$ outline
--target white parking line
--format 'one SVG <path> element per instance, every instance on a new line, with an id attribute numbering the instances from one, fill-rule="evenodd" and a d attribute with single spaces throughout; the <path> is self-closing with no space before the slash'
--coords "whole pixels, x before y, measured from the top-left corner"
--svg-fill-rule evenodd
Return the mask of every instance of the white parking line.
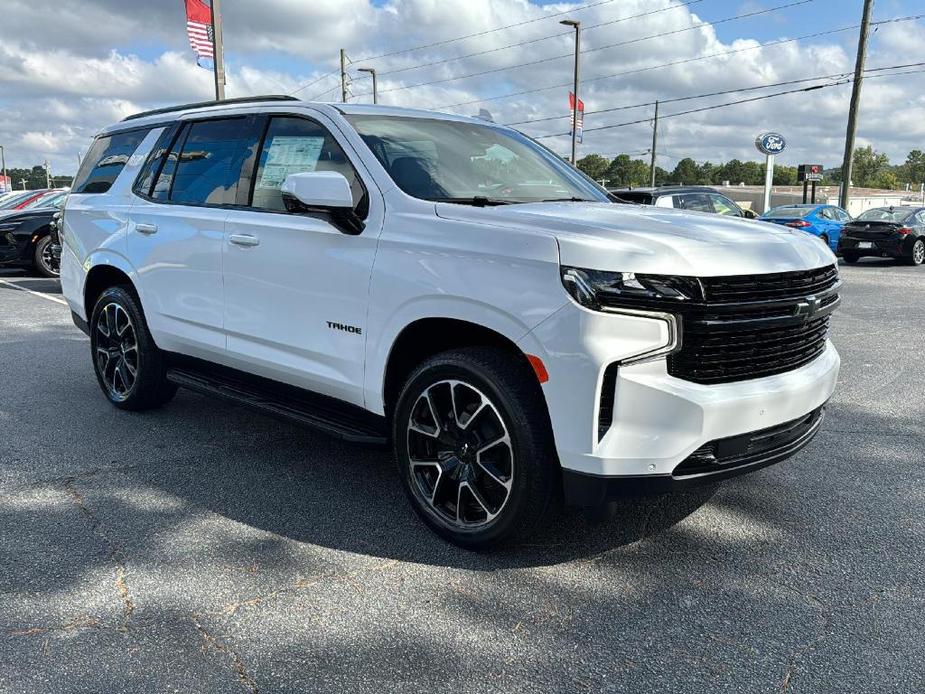
<path id="1" fill-rule="evenodd" d="M 63 299 L 29 289 L 8 281 L 0 279 L 0 284 L 37 296 L 60 304 L 67 305 L 67 302 Z"/>

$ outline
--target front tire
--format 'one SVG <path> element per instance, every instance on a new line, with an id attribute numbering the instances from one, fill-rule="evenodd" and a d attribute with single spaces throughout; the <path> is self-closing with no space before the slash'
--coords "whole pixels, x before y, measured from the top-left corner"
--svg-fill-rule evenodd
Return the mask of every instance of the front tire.
<path id="1" fill-rule="evenodd" d="M 33 264 L 35 269 L 40 275 L 50 278 L 55 278 L 59 277 L 59 264 L 55 259 L 52 250 L 52 240 L 49 234 L 37 240 L 33 253 Z"/>
<path id="2" fill-rule="evenodd" d="M 154 343 L 135 295 L 127 287 L 117 286 L 105 290 L 96 302 L 90 321 L 91 351 L 98 383 L 109 401 L 118 408 L 133 411 L 138 411 L 159 407 L 172 399 L 178 388 L 166 379 L 166 362 L 163 355 Z"/>
<path id="3" fill-rule="evenodd" d="M 557 505 L 561 476 L 542 391 L 534 373 L 525 360 L 501 350 L 488 348 L 469 348 L 440 353 L 420 365 L 409 377 L 399 396 L 393 419 L 393 442 L 404 490 L 420 518 L 440 536 L 467 549 L 488 549 L 516 539 L 523 539 L 549 519 L 549 511 Z"/>
<path id="4" fill-rule="evenodd" d="M 908 264 L 915 266 L 922 265 L 925 260 L 925 240 L 920 238 L 914 242 L 910 255 L 907 259 Z"/>

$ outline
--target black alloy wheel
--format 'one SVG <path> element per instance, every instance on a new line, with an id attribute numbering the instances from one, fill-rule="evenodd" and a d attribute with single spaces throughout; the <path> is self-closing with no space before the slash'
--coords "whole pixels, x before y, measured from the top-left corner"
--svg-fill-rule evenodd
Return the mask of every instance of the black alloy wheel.
<path id="1" fill-rule="evenodd" d="M 420 394 L 411 412 L 407 427 L 407 446 L 415 495 L 436 514 L 449 524 L 460 529 L 475 528 L 491 523 L 502 511 L 510 495 L 515 472 L 512 442 L 506 426 L 498 410 L 488 397 L 472 384 L 459 380 L 436 381 Z"/>
<path id="2" fill-rule="evenodd" d="M 55 278 L 59 277 L 59 261 L 55 257 L 53 250 L 53 245 L 51 237 L 47 235 L 37 241 L 34 251 L 34 265 L 38 273 L 46 277 Z"/>
<path id="3" fill-rule="evenodd" d="M 403 386 L 392 415 L 392 439 L 404 490 L 419 517 L 440 536 L 467 549 L 483 550 L 529 536 L 551 518 L 561 499 L 561 474 L 542 388 L 526 358 L 498 348 L 468 347 L 437 354 L 416 368 Z"/>
<path id="4" fill-rule="evenodd" d="M 102 307 L 100 317 L 95 324 L 95 354 L 97 371 L 110 399 L 116 402 L 121 402 L 128 398 L 137 380 L 139 364 L 138 345 L 135 328 L 125 309 L 117 303 L 111 301 Z"/>
<path id="5" fill-rule="evenodd" d="M 166 360 L 151 337 L 137 298 L 130 287 L 116 286 L 105 290 L 97 301 L 90 320 L 91 353 L 98 382 L 108 400 L 117 407 L 128 410 L 145 410 L 163 405 L 173 397 L 178 388 L 166 379 Z"/>

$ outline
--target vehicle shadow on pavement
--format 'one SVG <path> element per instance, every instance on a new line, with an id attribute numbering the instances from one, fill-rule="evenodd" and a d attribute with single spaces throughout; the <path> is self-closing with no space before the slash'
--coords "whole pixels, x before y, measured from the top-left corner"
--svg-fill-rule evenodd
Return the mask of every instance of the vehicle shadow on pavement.
<path id="1" fill-rule="evenodd" d="M 357 446 L 182 391 L 172 404 L 161 410 L 138 415 L 121 412 L 112 413 L 125 429 L 154 425 L 156 431 L 172 431 L 185 440 L 177 458 L 166 445 L 158 454 L 158 462 L 133 465 L 131 455 L 120 455 L 109 464 L 128 467 L 123 474 L 144 486 L 157 488 L 192 505 L 289 540 L 354 553 L 411 562 L 479 570 L 556 564 L 594 555 L 632 543 L 671 527 L 707 503 L 715 488 L 706 487 L 682 494 L 626 500 L 616 505 L 613 519 L 593 523 L 576 511 L 566 512 L 524 544 L 489 553 L 475 553 L 461 549 L 439 539 L 416 517 L 403 493 L 393 459 L 388 451 Z"/>

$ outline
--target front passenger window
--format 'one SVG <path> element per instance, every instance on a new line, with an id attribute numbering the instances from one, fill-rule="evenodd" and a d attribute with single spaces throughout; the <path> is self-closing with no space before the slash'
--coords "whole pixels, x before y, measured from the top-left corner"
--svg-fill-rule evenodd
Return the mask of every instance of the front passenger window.
<path id="1" fill-rule="evenodd" d="M 680 205 L 681 209 L 712 213 L 714 210 L 709 198 L 706 194 L 698 193 L 692 193 L 679 195 Z"/>
<path id="2" fill-rule="evenodd" d="M 740 208 L 727 198 L 718 194 L 710 195 L 715 211 L 716 212 L 722 215 L 733 216 L 742 216 Z"/>
<path id="3" fill-rule="evenodd" d="M 280 190 L 282 184 L 288 174 L 319 171 L 334 171 L 343 175 L 350 185 L 355 208 L 360 216 L 364 216 L 364 211 L 359 209 L 366 198 L 363 184 L 343 150 L 328 131 L 318 123 L 304 118 L 286 117 L 273 117 L 264 140 L 254 184 L 252 206 L 260 209 L 286 211 Z"/>

